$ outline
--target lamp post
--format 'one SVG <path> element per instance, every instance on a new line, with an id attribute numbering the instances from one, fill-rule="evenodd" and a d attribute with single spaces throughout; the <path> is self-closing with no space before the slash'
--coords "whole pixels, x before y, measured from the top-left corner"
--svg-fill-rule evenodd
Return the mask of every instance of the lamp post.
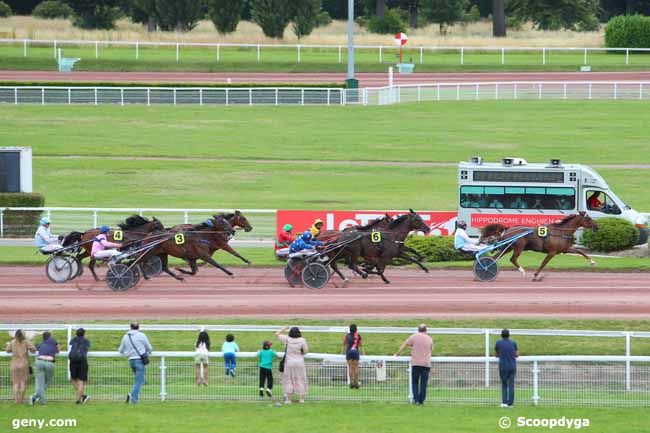
<path id="1" fill-rule="evenodd" d="M 348 88 L 358 88 L 358 81 L 354 77 L 354 0 L 348 0 L 348 48 L 347 71 L 347 76 L 346 83 Z"/>

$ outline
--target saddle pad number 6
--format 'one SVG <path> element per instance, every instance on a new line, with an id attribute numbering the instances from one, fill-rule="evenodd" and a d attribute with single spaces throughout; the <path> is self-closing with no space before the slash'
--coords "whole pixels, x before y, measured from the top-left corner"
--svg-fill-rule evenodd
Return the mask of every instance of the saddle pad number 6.
<path id="1" fill-rule="evenodd" d="M 181 245 L 185 243 L 185 239 L 184 234 L 180 233 L 174 236 L 175 243 L 178 245 Z"/>
<path id="2" fill-rule="evenodd" d="M 113 233 L 113 239 L 117 241 L 122 241 L 123 239 L 123 231 L 121 230 L 115 230 Z"/>
<path id="3" fill-rule="evenodd" d="M 548 227 L 544 226 L 540 226 L 537 230 L 537 235 L 542 238 L 548 236 Z"/>
<path id="4" fill-rule="evenodd" d="M 371 234 L 371 240 L 373 243 L 377 243 L 381 242 L 381 232 L 375 231 L 374 230 Z"/>

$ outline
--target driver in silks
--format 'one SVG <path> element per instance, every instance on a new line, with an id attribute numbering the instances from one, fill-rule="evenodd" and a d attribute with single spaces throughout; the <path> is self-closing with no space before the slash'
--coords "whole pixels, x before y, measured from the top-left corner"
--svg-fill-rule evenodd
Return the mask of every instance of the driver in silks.
<path id="1" fill-rule="evenodd" d="M 470 238 L 466 233 L 467 225 L 465 221 L 459 220 L 456 225 L 456 229 L 454 239 L 454 247 L 459 250 L 467 252 L 474 253 L 478 251 L 487 246 L 478 242 L 478 240 Z"/>
<path id="2" fill-rule="evenodd" d="M 290 250 L 290 254 L 296 253 L 302 251 L 311 251 L 316 249 L 316 247 L 322 246 L 325 244 L 321 241 L 313 240 L 312 234 L 310 230 L 306 230 L 300 235 L 291 243 Z"/>

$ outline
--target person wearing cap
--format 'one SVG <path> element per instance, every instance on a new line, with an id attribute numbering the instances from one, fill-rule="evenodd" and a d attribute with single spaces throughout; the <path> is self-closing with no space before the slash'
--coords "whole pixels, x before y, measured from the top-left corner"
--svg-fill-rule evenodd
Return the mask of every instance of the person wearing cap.
<path id="1" fill-rule="evenodd" d="M 313 238 L 316 238 L 320 233 L 322 227 L 324 223 L 321 219 L 316 219 L 310 229 L 309 229 L 311 233 Z"/>
<path id="2" fill-rule="evenodd" d="M 107 235 L 110 230 L 109 226 L 101 226 L 99 230 L 99 234 L 95 237 L 92 245 L 91 258 L 96 259 L 108 259 L 121 254 L 121 253 L 114 248 L 120 248 L 121 244 L 107 241 Z"/>
<path id="3" fill-rule="evenodd" d="M 282 231 L 278 235 L 277 240 L 275 246 L 276 256 L 285 256 L 288 254 L 289 248 L 291 244 L 295 239 L 292 233 L 293 227 L 291 224 L 284 224 Z"/>
<path id="4" fill-rule="evenodd" d="M 467 226 L 466 222 L 459 220 L 456 225 L 456 229 L 454 237 L 454 247 L 459 250 L 467 252 L 476 252 L 487 246 L 482 244 L 481 244 L 475 239 L 469 237 L 466 232 Z"/>
<path id="5" fill-rule="evenodd" d="M 271 349 L 271 343 L 267 340 L 262 343 L 262 349 L 258 351 L 259 382 L 259 394 L 260 398 L 264 398 L 264 391 L 268 397 L 272 398 L 273 380 L 273 362 L 277 355 L 275 351 Z"/>
<path id="6" fill-rule="evenodd" d="M 58 237 L 52 235 L 50 229 L 50 219 L 46 217 L 41 218 L 39 227 L 36 232 L 34 237 L 35 245 L 43 252 L 49 252 L 54 251 L 61 248 Z"/>
<path id="7" fill-rule="evenodd" d="M 294 253 L 306 250 L 314 250 L 316 247 L 325 245 L 320 241 L 313 240 L 313 236 L 310 230 L 306 230 L 291 243 L 290 249 L 290 253 Z"/>

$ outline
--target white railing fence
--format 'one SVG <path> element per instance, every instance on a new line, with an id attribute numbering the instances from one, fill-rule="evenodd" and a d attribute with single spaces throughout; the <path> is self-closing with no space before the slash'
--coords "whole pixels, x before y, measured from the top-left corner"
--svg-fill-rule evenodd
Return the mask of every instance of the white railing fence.
<path id="1" fill-rule="evenodd" d="M 650 404 L 650 357 L 596 356 L 521 356 L 518 361 L 516 403 L 522 405 L 613 405 L 646 406 Z M 259 400 L 257 354 L 253 352 L 239 352 L 235 378 L 225 376 L 219 359 L 223 353 L 215 352 L 210 354 L 212 361 L 207 369 L 209 386 L 200 388 L 195 385 L 194 352 L 153 352 L 146 374 L 146 383 L 142 390 L 141 399 L 149 400 Z M 318 353 L 306 355 L 306 362 L 310 400 L 324 400 L 383 401 L 408 402 L 412 394 L 410 387 L 410 356 L 363 356 L 361 363 L 361 390 L 349 390 L 347 366 L 344 356 Z M 493 357 L 433 357 L 428 390 L 428 401 L 435 404 L 497 404 L 500 400 L 500 387 L 497 359 Z M 89 357 L 90 370 L 87 392 L 95 400 L 122 401 L 132 385 L 132 374 L 125 359 L 116 352 L 90 352 Z M 64 351 L 55 365 L 54 379 L 48 390 L 48 400 L 74 400 L 74 391 L 67 378 L 67 365 Z M 0 400 L 11 400 L 10 354 L 1 353 L 0 358 Z M 489 383 L 485 383 L 484 365 L 488 365 Z M 274 390 L 276 396 L 282 395 L 279 383 Z M 631 372 L 626 375 L 626 365 L 631 365 Z M 275 371 L 276 384 L 280 374 Z"/>
<path id="2" fill-rule="evenodd" d="M 550 81 L 548 82 L 510 82 L 442 83 L 407 85 L 399 85 L 376 88 L 363 88 L 361 96 L 364 105 L 383 105 L 410 102 L 433 101 L 470 101 L 503 100 L 650 100 L 650 81 L 623 81 L 619 82 L 585 81 L 574 81 L 568 82 Z"/>
<path id="3" fill-rule="evenodd" d="M 0 86 L 0 104 L 33 104 L 44 105 L 57 104 L 70 105 L 74 104 L 97 105 L 127 105 L 136 104 L 149 106 L 154 105 L 236 105 L 240 106 L 253 105 L 341 105 L 358 102 L 353 100 L 347 101 L 346 96 L 354 96 L 358 91 L 346 92 L 344 88 L 286 87 L 256 87 L 232 88 L 198 87 L 194 88 L 184 87 L 180 88 L 168 87 L 74 87 L 52 86 L 39 87 L 27 86 Z"/>
<path id="4" fill-rule="evenodd" d="M 90 54 L 96 59 L 100 59 L 102 50 L 112 48 L 132 49 L 128 58 L 138 60 L 145 56 L 141 51 L 148 49 L 170 49 L 170 59 L 173 55 L 176 61 L 181 61 L 183 57 L 183 50 L 205 50 L 206 57 L 217 62 L 227 60 L 233 53 L 245 50 L 250 51 L 250 59 L 258 62 L 272 60 L 275 51 L 292 51 L 295 62 L 302 63 L 310 51 L 317 51 L 320 57 L 325 53 L 333 61 L 343 63 L 347 55 L 347 45 L 315 44 L 255 44 L 168 42 L 73 40 L 11 39 L 0 39 L 0 43 L 21 48 L 23 57 L 30 57 L 30 48 L 50 48 L 53 58 L 57 58 L 57 49 L 66 47 L 92 50 Z M 491 63 L 505 65 L 510 64 L 513 57 L 516 64 L 523 64 L 517 57 L 523 55 L 534 55 L 534 64 L 549 65 L 560 63 L 567 64 L 566 60 L 558 59 L 562 56 L 570 56 L 572 64 L 581 64 L 586 65 L 606 54 L 616 54 L 620 60 L 612 63 L 618 65 L 630 65 L 650 51 L 650 48 L 555 47 L 500 47 L 454 46 L 422 46 L 411 45 L 404 47 L 405 57 L 411 62 L 420 64 L 436 62 L 436 56 L 447 54 L 456 57 L 458 65 L 472 65 L 474 55 L 494 56 Z M 398 49 L 393 45 L 356 45 L 357 55 L 366 52 L 378 63 L 393 63 Z M 524 65 L 531 65 L 530 59 L 525 59 Z M 633 58 L 634 53 L 640 55 Z"/>

